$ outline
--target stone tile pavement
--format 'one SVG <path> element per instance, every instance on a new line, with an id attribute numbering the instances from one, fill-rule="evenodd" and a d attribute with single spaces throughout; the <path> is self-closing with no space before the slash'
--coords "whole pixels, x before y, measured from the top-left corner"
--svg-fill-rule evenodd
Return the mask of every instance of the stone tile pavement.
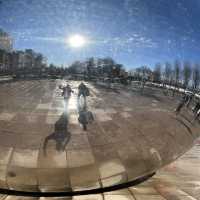
<path id="1" fill-rule="evenodd" d="M 198 142 L 191 150 L 181 157 L 176 161 L 159 170 L 155 176 L 147 181 L 137 186 L 127 188 L 120 190 L 109 192 L 94 195 L 90 195 L 67 197 L 42 197 L 38 198 L 34 197 L 11 196 L 5 195 L 0 195 L 0 200 L 30 200 L 34 199 L 47 200 L 200 200 L 200 172 L 199 168 L 200 164 L 200 153 L 199 155 L 200 147 Z"/>
<path id="2" fill-rule="evenodd" d="M 94 121 L 88 125 L 85 132 L 78 120 L 80 114 L 77 105 L 77 89 L 79 82 L 71 81 L 70 84 L 74 92 L 66 106 L 58 86 L 64 81 L 60 80 L 51 81 L 41 80 L 39 81 L 25 81 L 1 84 L 0 90 L 0 188 L 30 191 L 63 191 L 91 189 L 116 185 L 130 181 L 156 171 L 175 160 L 193 146 L 195 140 L 199 135 L 197 122 L 191 123 L 193 116 L 191 112 L 184 108 L 180 115 L 175 115 L 174 111 L 179 99 L 166 96 L 158 89 L 147 88 L 143 94 L 120 88 L 116 90 L 102 88 L 90 83 L 86 83 L 92 93 L 87 99 L 87 110 L 93 113 Z M 154 178 L 138 187 L 112 193 L 107 193 L 103 195 L 84 196 L 75 198 L 85 199 L 89 198 L 94 199 L 143 199 L 147 198 L 163 199 L 173 195 L 174 188 L 162 177 L 171 177 L 167 174 L 172 173 L 173 165 L 169 166 L 165 170 L 158 173 Z M 185 197 L 186 190 L 180 189 L 180 195 Z"/>

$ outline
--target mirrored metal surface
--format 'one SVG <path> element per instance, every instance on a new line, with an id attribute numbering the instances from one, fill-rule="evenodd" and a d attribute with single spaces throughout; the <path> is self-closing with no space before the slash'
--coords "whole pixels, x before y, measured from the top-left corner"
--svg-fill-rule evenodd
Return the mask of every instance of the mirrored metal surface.
<path id="1" fill-rule="evenodd" d="M 3 95 L 0 101 L 2 108 L 0 125 L 1 135 L 0 145 L 1 151 L 1 187 L 18 190 L 37 191 L 50 191 L 81 190 L 110 186 L 128 182 L 156 171 L 160 168 L 176 159 L 191 147 L 194 141 L 199 135 L 199 123 L 195 106 L 197 106 L 198 97 L 186 98 L 191 95 L 178 92 L 173 95 L 173 91 L 148 82 L 143 89 L 135 80 L 126 86 L 95 82 L 67 81 L 71 96 L 63 98 L 62 93 L 67 89 L 59 87 L 67 82 L 63 80 L 21 80 L 1 84 L 0 91 Z M 89 92 L 89 96 L 82 97 L 80 86 L 82 82 Z"/>
<path id="2" fill-rule="evenodd" d="M 166 165 L 174 161 L 192 147 L 195 141 L 199 136 L 199 126 L 200 104 L 199 98 L 200 72 L 197 43 L 199 30 L 197 20 L 200 6 L 197 0 L 190 2 L 184 0 L 175 2 L 160 0 L 150 2 L 146 0 L 126 0 L 90 1 L 86 0 L 52 1 L 30 1 L 28 4 L 25 0 L 7 1 L 0 0 L 0 160 L 0 188 L 12 190 L 42 192 L 83 191 L 114 186 L 130 182 L 149 175 Z"/>

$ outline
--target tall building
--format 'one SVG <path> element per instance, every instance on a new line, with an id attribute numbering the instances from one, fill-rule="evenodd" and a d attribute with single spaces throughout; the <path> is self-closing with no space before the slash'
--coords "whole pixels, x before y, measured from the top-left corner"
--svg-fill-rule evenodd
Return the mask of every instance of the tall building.
<path id="1" fill-rule="evenodd" d="M 32 49 L 26 49 L 25 51 L 13 50 L 12 46 L 13 44 L 12 39 L 9 35 L 9 34 L 0 29 L 0 72 L 5 72 L 14 73 L 18 71 L 22 71 L 23 70 L 31 72 L 34 70 L 36 71 L 40 69 L 41 71 L 42 67 L 44 67 L 46 63 L 45 59 L 41 53 L 37 53 Z"/>
<path id="2" fill-rule="evenodd" d="M 24 60 L 25 54 L 23 51 L 17 51 L 18 57 L 18 69 L 21 69 L 25 67 L 24 61 L 25 59 Z"/>
<path id="3" fill-rule="evenodd" d="M 4 50 L 0 49 L 0 70 L 4 70 L 6 67 L 6 62 L 7 52 Z"/>
<path id="4" fill-rule="evenodd" d="M 18 69 L 24 68 L 24 52 L 22 51 L 13 51 L 12 54 L 11 61 L 10 70 L 11 68 L 13 72 L 14 71 Z"/>
<path id="5" fill-rule="evenodd" d="M 12 51 L 13 47 L 13 40 L 9 35 L 9 34 L 5 32 L 1 29 L 0 30 L 0 49 L 4 50 L 9 52 Z"/>
<path id="6" fill-rule="evenodd" d="M 29 68 L 30 69 L 34 67 L 35 63 L 35 52 L 31 49 L 26 49 L 25 52 L 24 62 L 24 66 L 25 68 Z"/>

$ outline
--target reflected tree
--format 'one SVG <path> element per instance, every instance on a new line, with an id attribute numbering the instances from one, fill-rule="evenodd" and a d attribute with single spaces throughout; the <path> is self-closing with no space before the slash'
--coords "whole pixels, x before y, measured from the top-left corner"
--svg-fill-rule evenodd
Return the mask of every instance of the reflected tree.
<path id="1" fill-rule="evenodd" d="M 164 79 L 166 84 L 171 85 L 172 77 L 172 67 L 170 63 L 168 62 L 165 63 L 164 75 Z"/>
<path id="2" fill-rule="evenodd" d="M 86 73 L 88 78 L 90 79 L 93 74 L 94 76 L 95 71 L 96 70 L 94 70 L 96 66 L 95 61 L 93 57 L 89 58 L 86 62 Z"/>
<path id="3" fill-rule="evenodd" d="M 191 78 L 192 73 L 192 69 L 190 63 L 188 62 L 184 62 L 183 69 L 183 86 L 185 90 L 188 86 L 189 82 Z"/>
<path id="4" fill-rule="evenodd" d="M 162 67 L 160 63 L 157 63 L 155 66 L 153 73 L 153 82 L 160 83 L 161 83 L 161 71 Z"/>
<path id="5" fill-rule="evenodd" d="M 178 88 L 179 91 L 179 85 L 181 70 L 181 65 L 179 61 L 177 59 L 174 64 L 174 71 L 173 69 L 174 77 L 174 81 L 173 82 L 175 83 L 172 85 L 176 87 L 174 88 Z M 176 89 L 174 89 L 173 90 L 173 97 L 175 94 Z"/>
<path id="6" fill-rule="evenodd" d="M 199 87 L 200 83 L 200 68 L 199 64 L 195 64 L 194 69 L 193 67 L 192 78 L 193 86 L 193 90 L 196 92 Z"/>
<path id="7" fill-rule="evenodd" d="M 142 66 L 141 68 L 142 78 L 142 93 L 143 91 L 146 83 L 150 78 L 152 73 L 151 69 L 146 66 Z"/>
<path id="8" fill-rule="evenodd" d="M 173 75 L 172 71 L 172 67 L 170 63 L 168 61 L 167 63 L 166 61 L 165 66 L 163 73 L 163 86 L 166 90 L 164 92 L 165 95 L 168 95 L 168 91 L 169 87 L 168 89 L 167 84 L 168 86 L 172 84 Z"/>

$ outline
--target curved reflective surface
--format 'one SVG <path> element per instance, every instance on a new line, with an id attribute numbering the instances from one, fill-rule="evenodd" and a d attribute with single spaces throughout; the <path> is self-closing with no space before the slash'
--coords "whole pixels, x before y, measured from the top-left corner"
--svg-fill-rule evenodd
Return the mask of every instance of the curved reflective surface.
<path id="1" fill-rule="evenodd" d="M 36 0 L 27 2 L 26 0 L 6 1 L 0 0 L 0 151 L 0 188 L 5 188 L 10 190 L 43 192 L 78 191 L 84 191 L 115 186 L 138 180 L 143 180 L 165 165 L 175 160 L 193 146 L 194 142 L 199 136 L 199 117 L 200 113 L 199 92 L 200 80 L 199 49 L 197 45 L 199 41 L 199 13 L 200 5 L 198 0 L 189 1 L 181 0 L 175 2 L 163 0 L 152 1 L 146 0 L 92 0 L 62 0 L 58 2 L 51 0 L 40 1 Z"/>
<path id="2" fill-rule="evenodd" d="M 199 136 L 199 122 L 195 119 L 192 107 L 196 105 L 194 97 L 188 105 L 181 106 L 183 93 L 177 93 L 172 97 L 173 91 L 157 87 L 148 82 L 143 89 L 136 81 L 127 86 L 102 83 L 98 82 L 83 82 L 89 90 L 91 95 L 85 98 L 79 96 L 80 81 L 67 81 L 73 91 L 69 99 L 63 99 L 61 85 L 65 84 L 65 80 L 30 80 L 28 81 L 14 81 L 5 83 L 1 85 L 0 91 L 3 96 L 0 101 L 1 106 L 5 109 L 1 112 L 0 130 L 1 164 L 1 187 L 18 190 L 31 191 L 50 191 L 83 190 L 111 186 L 131 181 L 149 174 L 174 160 L 181 155 L 193 145 L 193 141 Z"/>

